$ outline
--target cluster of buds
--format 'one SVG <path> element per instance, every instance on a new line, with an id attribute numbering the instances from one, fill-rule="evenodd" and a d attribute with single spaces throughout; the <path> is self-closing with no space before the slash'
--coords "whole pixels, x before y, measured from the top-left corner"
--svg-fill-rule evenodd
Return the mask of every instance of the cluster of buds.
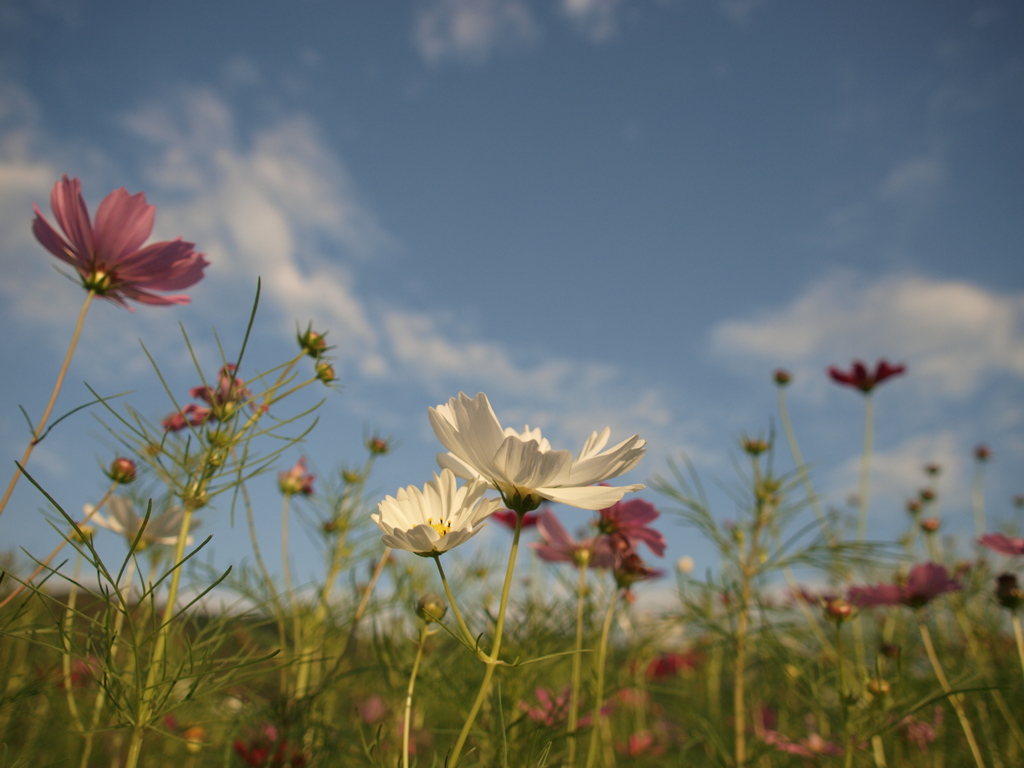
<path id="1" fill-rule="evenodd" d="M 307 470 L 305 457 L 300 457 L 291 469 L 279 473 L 278 483 L 280 492 L 287 496 L 295 495 L 312 496 L 314 492 L 313 483 L 316 477 Z"/>
<path id="2" fill-rule="evenodd" d="M 326 337 L 326 332 L 321 333 L 312 329 L 312 323 L 310 323 L 305 331 L 297 332 L 297 340 L 301 350 L 316 361 L 315 368 L 315 376 L 321 382 L 328 385 L 337 380 L 335 368 L 325 357 L 326 353 L 335 347 L 327 346 Z"/>
<path id="3" fill-rule="evenodd" d="M 197 427 L 209 422 L 225 421 L 235 414 L 241 405 L 252 398 L 252 394 L 243 381 L 235 376 L 236 365 L 232 364 L 225 364 L 218 373 L 218 380 L 216 386 L 205 385 L 194 387 L 190 390 L 190 396 L 202 403 L 188 403 L 179 411 L 171 414 L 160 423 L 166 432 L 178 432 L 190 427 Z"/>

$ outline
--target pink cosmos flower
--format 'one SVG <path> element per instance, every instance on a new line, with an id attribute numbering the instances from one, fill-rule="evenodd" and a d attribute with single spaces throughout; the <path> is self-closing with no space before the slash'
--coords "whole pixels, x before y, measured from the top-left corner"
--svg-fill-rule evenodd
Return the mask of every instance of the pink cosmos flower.
<path id="1" fill-rule="evenodd" d="M 216 387 L 206 386 L 193 387 L 190 391 L 190 396 L 202 401 L 219 414 L 223 414 L 227 410 L 251 397 L 252 393 L 245 386 L 244 382 L 235 376 L 236 364 L 226 364 L 218 371 L 218 381 Z"/>
<path id="2" fill-rule="evenodd" d="M 854 360 L 850 371 L 843 371 L 832 365 L 828 370 L 828 374 L 837 383 L 855 388 L 866 394 L 871 392 L 876 386 L 891 377 L 904 373 L 906 369 L 905 364 L 891 365 L 883 357 L 877 364 L 874 373 L 870 372 L 862 361 Z"/>
<path id="3" fill-rule="evenodd" d="M 152 305 L 188 304 L 189 296 L 182 294 L 160 296 L 151 291 L 173 291 L 188 288 L 202 279 L 207 262 L 203 254 L 195 252 L 193 243 L 178 239 L 142 246 L 154 227 L 155 207 L 147 204 L 143 192 L 131 195 L 123 188 L 111 192 L 99 205 L 94 224 L 90 219 L 78 179 L 65 176 L 53 188 L 50 201 L 53 214 L 64 235 L 60 234 L 44 217 L 37 206 L 33 206 L 36 216 L 32 229 L 38 241 L 52 254 L 77 270 L 84 286 L 98 295 L 131 310 L 126 299 Z"/>
<path id="4" fill-rule="evenodd" d="M 515 512 L 507 509 L 503 509 L 493 513 L 490 517 L 509 529 L 514 531 L 517 521 L 517 516 Z M 533 512 L 528 512 L 523 516 L 522 525 L 523 529 L 536 526 L 539 518 L 539 513 Z"/>
<path id="5" fill-rule="evenodd" d="M 980 545 L 998 553 L 1006 555 L 1024 555 L 1024 538 L 1016 537 L 1009 537 L 1000 533 L 991 533 L 980 537 L 978 541 Z"/>
<path id="6" fill-rule="evenodd" d="M 850 588 L 848 594 L 849 601 L 859 607 L 889 606 L 904 605 L 917 609 L 922 607 L 941 594 L 961 590 L 961 584 L 951 577 L 944 566 L 929 562 L 924 564 L 918 564 L 913 567 L 904 583 L 870 586 L 855 586 Z"/>
<path id="7" fill-rule="evenodd" d="M 316 477 L 307 471 L 305 457 L 300 457 L 291 469 L 279 473 L 279 488 L 283 494 L 288 495 L 298 494 L 305 496 L 312 496 L 314 492 L 313 483 Z"/>
<path id="8" fill-rule="evenodd" d="M 184 406 L 181 411 L 171 414 L 160 422 L 165 432 L 180 432 L 190 426 L 195 427 L 200 426 L 212 417 L 210 409 L 190 402 Z"/>
<path id="9" fill-rule="evenodd" d="M 909 715 L 904 718 L 897 724 L 901 734 L 908 742 L 913 743 L 920 752 L 927 753 L 929 745 L 937 739 L 937 728 L 943 723 L 943 709 L 937 706 L 933 709 L 933 717 L 932 724 Z"/>
<path id="10" fill-rule="evenodd" d="M 615 562 L 615 556 L 608 544 L 607 537 L 602 536 L 576 541 L 568 534 L 555 515 L 549 511 L 544 511 L 539 515 L 536 527 L 542 538 L 542 542 L 531 542 L 529 546 L 535 550 L 540 558 L 549 562 L 569 562 L 579 566 L 585 565 L 591 568 L 611 568 Z"/>
<path id="11" fill-rule="evenodd" d="M 534 696 L 539 704 L 533 705 L 520 701 L 519 707 L 534 722 L 554 728 L 562 727 L 567 722 L 571 692 L 571 687 L 567 686 L 559 694 L 554 695 L 547 689 L 543 687 L 535 687 Z M 588 713 L 578 717 L 577 726 L 583 729 L 591 724 L 591 718 Z M 605 704 L 600 711 L 604 715 L 609 715 L 613 709 L 612 704 Z"/>
<path id="12" fill-rule="evenodd" d="M 648 663 L 645 672 L 646 678 L 653 680 L 660 680 L 676 676 L 682 670 L 694 670 L 703 658 L 700 652 L 692 650 L 684 654 L 676 652 L 663 652 Z"/>
<path id="13" fill-rule="evenodd" d="M 635 550 L 639 542 L 643 542 L 656 556 L 663 556 L 666 546 L 664 536 L 658 531 L 647 525 L 661 515 L 659 511 L 650 503 L 641 499 L 633 499 L 625 502 L 621 501 L 600 511 L 597 526 L 601 533 L 611 536 L 613 540 L 613 547 L 625 540 L 626 548 Z"/>
<path id="14" fill-rule="evenodd" d="M 832 756 L 843 755 L 843 747 L 826 740 L 817 733 L 811 733 L 806 738 L 794 741 L 773 730 L 769 730 L 764 733 L 763 739 L 766 744 L 775 748 L 776 750 L 809 758 L 814 758 L 828 755 Z"/>

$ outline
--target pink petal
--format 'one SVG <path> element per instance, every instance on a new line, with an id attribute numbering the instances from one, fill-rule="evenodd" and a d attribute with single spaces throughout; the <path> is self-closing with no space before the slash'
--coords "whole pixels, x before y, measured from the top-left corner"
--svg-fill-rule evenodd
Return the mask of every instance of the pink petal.
<path id="1" fill-rule="evenodd" d="M 58 223 L 65 233 L 73 249 L 81 260 L 81 269 L 91 269 L 93 253 L 95 253 L 93 231 L 86 205 L 81 193 L 80 183 L 77 178 L 69 179 L 65 174 L 63 179 L 55 184 L 51 194 L 51 208 Z"/>
<path id="2" fill-rule="evenodd" d="M 97 257 L 111 268 L 124 257 L 139 249 L 151 233 L 155 216 L 155 207 L 147 204 L 144 193 L 140 192 L 130 196 L 125 188 L 120 188 L 110 193 L 100 204 L 97 210 L 94 232 Z"/>

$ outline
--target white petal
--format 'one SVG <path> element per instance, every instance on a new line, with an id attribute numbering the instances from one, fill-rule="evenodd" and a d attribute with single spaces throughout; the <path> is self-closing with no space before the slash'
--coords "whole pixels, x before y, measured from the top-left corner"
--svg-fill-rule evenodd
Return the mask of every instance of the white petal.
<path id="1" fill-rule="evenodd" d="M 541 488 L 537 489 L 538 494 L 552 501 L 587 510 L 600 510 L 611 506 L 621 500 L 626 493 L 638 491 L 644 488 L 642 483 L 619 487 L 601 486 L 569 487 Z"/>

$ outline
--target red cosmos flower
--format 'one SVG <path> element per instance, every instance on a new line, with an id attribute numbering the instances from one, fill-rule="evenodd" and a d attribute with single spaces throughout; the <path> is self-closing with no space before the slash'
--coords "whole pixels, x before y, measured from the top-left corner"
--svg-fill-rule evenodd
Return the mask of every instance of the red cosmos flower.
<path id="1" fill-rule="evenodd" d="M 491 518 L 502 524 L 504 526 L 514 531 L 517 521 L 517 514 L 511 510 L 505 509 L 492 513 Z M 534 512 L 528 512 L 523 516 L 522 525 L 523 529 L 536 526 L 538 522 L 540 513 Z"/>
<path id="2" fill-rule="evenodd" d="M 311 497 L 314 493 L 313 483 L 316 477 L 307 471 L 305 457 L 300 457 L 291 469 L 279 473 L 279 490 L 286 495 L 292 495 L 297 494 Z"/>
<path id="3" fill-rule="evenodd" d="M 210 409 L 190 402 L 184 406 L 180 412 L 173 413 L 160 422 L 165 432 L 180 432 L 190 426 L 195 427 L 200 426 L 211 417 Z"/>
<path id="4" fill-rule="evenodd" d="M 961 590 L 961 585 L 956 580 L 950 577 L 945 567 L 934 563 L 926 563 L 913 566 L 904 584 L 900 584 L 853 587 L 849 588 L 848 597 L 849 601 L 859 607 L 889 606 L 904 605 L 917 609 L 922 607 L 941 594 Z"/>
<path id="5" fill-rule="evenodd" d="M 856 388 L 865 394 L 869 393 L 879 384 L 891 377 L 904 373 L 906 369 L 905 364 L 891 365 L 883 357 L 877 364 L 874 373 L 869 372 L 864 363 L 859 360 L 854 360 L 850 371 L 843 371 L 835 366 L 829 367 L 827 372 L 834 381 L 840 384 Z"/>
<path id="6" fill-rule="evenodd" d="M 142 246 L 152 231 L 156 207 L 147 204 L 143 193 L 131 195 L 123 188 L 111 192 L 99 205 L 94 224 L 90 219 L 78 179 L 65 176 L 53 186 L 50 202 L 54 217 L 63 232 L 64 237 L 45 219 L 37 206 L 33 206 L 36 216 L 32 229 L 38 241 L 52 254 L 77 270 L 84 286 L 100 296 L 132 310 L 126 299 L 152 305 L 189 304 L 190 298 L 183 294 L 160 296 L 151 291 L 173 291 L 190 287 L 200 280 L 208 263 L 202 254 L 194 251 L 194 244 L 179 239 Z"/>
<path id="7" fill-rule="evenodd" d="M 657 680 L 673 677 L 683 670 L 694 670 L 703 658 L 698 651 L 690 651 L 685 654 L 674 652 L 661 653 L 646 666 L 645 674 L 648 679 Z"/>
<path id="8" fill-rule="evenodd" d="M 998 553 L 1006 555 L 1024 555 L 1024 538 L 1014 537 L 1008 537 L 1000 533 L 991 533 L 980 537 L 978 541 L 980 545 Z"/>
<path id="9" fill-rule="evenodd" d="M 301 768 L 306 764 L 306 760 L 298 747 L 290 744 L 287 739 L 281 738 L 277 728 L 269 724 L 263 724 L 247 743 L 237 738 L 233 743 L 233 749 L 246 765 L 252 768 L 281 768 L 287 764 L 295 768 Z"/>
<path id="10" fill-rule="evenodd" d="M 531 542 L 529 546 L 535 550 L 540 558 L 549 562 L 569 562 L 579 566 L 586 566 L 592 568 L 610 568 L 615 564 L 616 558 L 608 543 L 607 537 L 602 536 L 576 541 L 568 534 L 555 515 L 549 511 L 544 511 L 539 515 L 536 527 L 542 538 L 542 542 Z"/>
<path id="11" fill-rule="evenodd" d="M 663 556 L 666 546 L 664 536 L 658 531 L 646 525 L 661 515 L 652 504 L 641 499 L 633 499 L 625 502 L 621 501 L 600 511 L 597 526 L 600 532 L 611 537 L 613 548 L 619 548 L 623 543 L 629 550 L 635 550 L 639 542 L 643 542 L 656 556 Z"/>

